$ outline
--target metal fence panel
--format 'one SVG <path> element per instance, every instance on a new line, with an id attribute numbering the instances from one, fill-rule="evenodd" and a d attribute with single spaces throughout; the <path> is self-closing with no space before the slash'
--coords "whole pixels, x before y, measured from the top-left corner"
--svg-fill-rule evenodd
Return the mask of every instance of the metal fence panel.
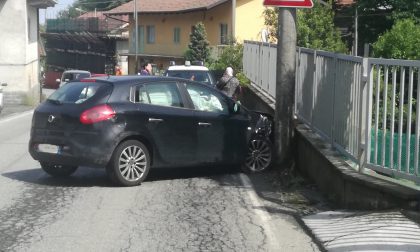
<path id="1" fill-rule="evenodd" d="M 314 96 L 314 74 L 315 70 L 314 57 L 314 51 L 303 51 L 301 50 L 299 54 L 298 64 L 297 71 L 298 81 L 297 85 L 295 89 L 297 93 L 296 98 L 295 104 L 296 110 L 296 115 L 308 123 L 312 123 L 312 116 Z"/>
<path id="2" fill-rule="evenodd" d="M 365 58 L 314 50 L 305 48 L 298 48 L 296 59 L 295 115 L 329 141 L 343 154 L 359 163 L 359 170 L 364 166 L 374 170 L 419 182 L 420 163 L 420 61 L 415 61 Z M 244 72 L 254 85 L 275 99 L 276 79 L 276 65 L 277 54 L 275 45 L 246 41 L 244 47 Z"/>

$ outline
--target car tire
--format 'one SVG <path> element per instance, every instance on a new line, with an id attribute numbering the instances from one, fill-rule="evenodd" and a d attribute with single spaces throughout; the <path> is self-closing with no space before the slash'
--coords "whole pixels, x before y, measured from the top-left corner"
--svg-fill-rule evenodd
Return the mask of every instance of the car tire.
<path id="1" fill-rule="evenodd" d="M 76 166 L 58 165 L 59 164 L 46 163 L 42 162 L 44 163 L 41 163 L 41 168 L 48 174 L 54 177 L 67 177 L 71 175 L 76 171 L 78 167 Z"/>
<path id="2" fill-rule="evenodd" d="M 246 173 L 254 173 L 261 172 L 266 170 L 270 167 L 272 160 L 273 150 L 273 146 L 270 140 L 265 138 L 254 138 L 249 141 L 248 148 L 246 156 L 245 161 L 241 166 L 241 170 Z"/>
<path id="3" fill-rule="evenodd" d="M 141 184 L 146 178 L 149 172 L 150 168 L 150 156 L 149 152 L 147 148 L 144 144 L 139 141 L 135 140 L 128 140 L 118 145 L 114 152 L 109 164 L 107 167 L 107 173 L 111 180 L 115 183 L 121 186 L 136 186 Z"/>

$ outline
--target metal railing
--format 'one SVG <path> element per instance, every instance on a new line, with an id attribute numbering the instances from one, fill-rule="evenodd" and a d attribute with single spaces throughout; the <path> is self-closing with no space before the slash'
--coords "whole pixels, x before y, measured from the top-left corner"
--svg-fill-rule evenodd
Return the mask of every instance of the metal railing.
<path id="1" fill-rule="evenodd" d="M 245 74 L 257 88 L 264 92 L 273 99 L 275 98 L 276 77 L 277 51 L 277 47 L 275 44 L 263 43 L 259 42 L 246 41 L 244 42 L 243 65 L 243 69 Z"/>
<path id="2" fill-rule="evenodd" d="M 367 109 L 365 123 L 366 134 L 365 139 L 367 151 L 365 161 L 367 167 L 378 171 L 407 179 L 420 181 L 419 174 L 420 112 L 420 61 L 377 59 L 369 58 L 365 60 L 366 75 L 368 84 L 367 97 Z"/>
<path id="3" fill-rule="evenodd" d="M 358 165 L 360 172 L 365 167 L 397 177 L 419 182 L 420 164 L 419 156 L 420 148 L 420 109 L 420 61 L 411 61 L 365 58 L 303 48 L 298 48 L 296 58 L 295 116 L 318 133 L 344 155 Z M 243 62 L 244 72 L 251 81 L 254 86 L 275 100 L 276 76 L 276 45 L 257 42 L 245 41 Z"/>

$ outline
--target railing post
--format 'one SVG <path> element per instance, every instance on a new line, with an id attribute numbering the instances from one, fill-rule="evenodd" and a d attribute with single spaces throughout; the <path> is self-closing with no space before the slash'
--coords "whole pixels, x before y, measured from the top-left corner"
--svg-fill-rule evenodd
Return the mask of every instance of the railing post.
<path id="1" fill-rule="evenodd" d="M 335 105 L 336 91 L 335 93 L 337 78 L 337 72 L 336 74 L 337 68 L 337 54 L 334 54 L 334 58 L 333 77 L 333 84 L 332 93 L 333 91 L 331 106 L 332 104 L 332 109 L 331 124 L 332 122 L 331 131 L 331 143 L 333 147 L 334 145 L 334 139 L 335 129 L 334 131 L 335 125 Z"/>
<path id="2" fill-rule="evenodd" d="M 301 60 L 301 47 L 298 47 L 298 51 L 296 59 L 295 83 L 295 97 L 294 102 L 295 100 L 294 109 L 294 114 L 295 118 L 297 114 L 297 109 L 298 93 L 300 89 L 301 85 L 300 82 L 300 78 L 301 70 L 300 72 Z"/>
<path id="3" fill-rule="evenodd" d="M 317 85 L 317 52 L 318 51 L 314 50 L 314 62 L 313 60 L 314 68 L 313 81 L 312 94 L 311 115 L 311 128 L 313 128 L 314 122 L 314 113 L 313 113 L 315 105 L 315 101 Z"/>
<path id="4" fill-rule="evenodd" d="M 361 81 L 360 95 L 361 99 L 360 114 L 360 130 L 359 135 L 360 139 L 359 154 L 359 172 L 363 174 L 366 165 L 370 159 L 370 147 L 371 145 L 370 140 L 371 136 L 370 127 L 370 123 L 372 112 L 372 104 L 373 82 L 373 78 L 371 65 L 368 58 L 364 58 L 363 61 Z"/>

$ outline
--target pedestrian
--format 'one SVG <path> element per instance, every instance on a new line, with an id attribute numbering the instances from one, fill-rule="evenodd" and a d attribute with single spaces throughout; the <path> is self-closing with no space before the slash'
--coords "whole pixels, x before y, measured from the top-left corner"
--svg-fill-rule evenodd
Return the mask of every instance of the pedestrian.
<path id="1" fill-rule="evenodd" d="M 228 96 L 234 99 L 235 100 L 237 100 L 237 95 L 239 94 L 240 90 L 240 85 L 238 80 L 233 74 L 233 70 L 231 67 L 227 67 L 223 75 L 218 82 L 217 81 L 216 87 Z"/>
<path id="2" fill-rule="evenodd" d="M 120 66 L 117 65 L 116 67 L 115 74 L 117 76 L 121 76 L 122 75 L 122 71 L 120 67 Z"/>
<path id="3" fill-rule="evenodd" d="M 261 41 L 266 43 L 269 42 L 269 28 L 270 27 L 266 26 L 261 30 Z"/>
<path id="4" fill-rule="evenodd" d="M 151 63 L 147 62 L 143 64 L 142 67 L 140 74 L 141 75 L 152 75 L 152 68 Z"/>

